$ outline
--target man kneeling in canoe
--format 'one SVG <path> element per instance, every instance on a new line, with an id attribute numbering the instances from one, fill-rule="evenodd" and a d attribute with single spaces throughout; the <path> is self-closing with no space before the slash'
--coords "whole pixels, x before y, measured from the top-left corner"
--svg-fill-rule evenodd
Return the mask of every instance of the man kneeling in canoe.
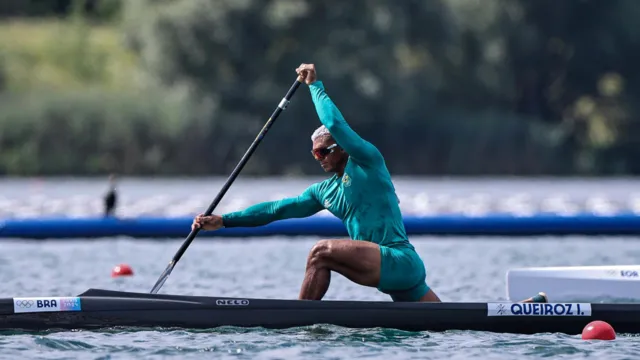
<path id="1" fill-rule="evenodd" d="M 312 154 L 326 172 L 335 173 L 328 179 L 311 185 L 299 196 L 280 200 L 260 203 L 244 210 L 221 215 L 197 216 L 194 220 L 192 227 L 207 230 L 216 230 L 223 227 L 246 227 L 261 226 L 282 219 L 307 217 L 325 209 L 342 220 L 351 239 L 343 240 L 320 240 L 311 250 L 307 260 L 305 276 L 299 295 L 300 300 L 321 300 L 329 288 L 331 271 L 337 272 L 354 282 L 364 286 L 375 287 L 380 291 L 391 296 L 393 301 L 440 302 L 439 298 L 426 283 L 426 271 L 422 259 L 408 240 L 397 196 L 383 156 L 375 146 L 362 138 L 349 126 L 336 106 L 326 93 L 322 82 L 318 80 L 314 64 L 302 64 L 296 69 L 298 80 L 308 85 L 317 113 L 322 124 L 312 135 Z M 546 302 L 546 297 L 539 296 L 525 300 L 529 302 Z"/>

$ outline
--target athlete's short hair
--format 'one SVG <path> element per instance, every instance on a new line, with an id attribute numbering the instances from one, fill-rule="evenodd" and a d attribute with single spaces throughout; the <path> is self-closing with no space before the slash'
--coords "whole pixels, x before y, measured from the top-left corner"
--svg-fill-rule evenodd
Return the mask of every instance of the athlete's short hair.
<path id="1" fill-rule="evenodd" d="M 322 125 L 314 131 L 311 137 L 311 140 L 314 141 L 319 138 L 322 137 L 327 136 L 331 136 L 331 135 L 328 129 L 323 125 Z"/>

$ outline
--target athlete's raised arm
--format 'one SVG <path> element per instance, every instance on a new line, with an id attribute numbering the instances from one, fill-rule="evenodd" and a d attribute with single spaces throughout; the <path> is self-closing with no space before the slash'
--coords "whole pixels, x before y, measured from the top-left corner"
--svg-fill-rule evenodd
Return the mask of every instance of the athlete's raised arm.
<path id="1" fill-rule="evenodd" d="M 300 196 L 273 201 L 258 203 L 243 210 L 224 214 L 221 216 L 215 215 L 205 216 L 199 215 L 193 220 L 192 229 L 201 228 L 205 230 L 216 230 L 223 227 L 252 227 L 265 225 L 274 221 L 290 218 L 300 218 L 310 216 L 324 209 L 316 199 L 313 186 L 307 188 Z"/>
<path id="2" fill-rule="evenodd" d="M 321 122 L 328 130 L 338 145 L 344 149 L 354 161 L 358 162 L 364 165 L 371 166 L 376 165 L 383 161 L 383 157 L 377 148 L 372 144 L 361 137 L 350 127 L 341 113 L 335 104 L 327 94 L 322 81 L 318 81 L 314 64 L 303 64 L 295 70 L 299 75 L 299 79 L 305 82 L 309 87 L 316 110 Z"/>

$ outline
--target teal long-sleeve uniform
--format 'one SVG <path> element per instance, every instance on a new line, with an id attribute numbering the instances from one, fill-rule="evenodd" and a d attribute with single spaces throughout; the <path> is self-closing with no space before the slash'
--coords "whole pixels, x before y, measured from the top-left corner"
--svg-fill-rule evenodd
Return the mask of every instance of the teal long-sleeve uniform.
<path id="1" fill-rule="evenodd" d="M 335 175 L 328 179 L 311 185 L 300 196 L 256 204 L 241 211 L 227 213 L 222 216 L 225 227 L 251 227 L 265 225 L 271 222 L 284 219 L 308 217 L 324 209 L 341 219 L 352 239 L 369 241 L 390 247 L 400 246 L 413 248 L 409 242 L 404 225 L 397 195 L 388 170 L 382 155 L 374 145 L 360 137 L 348 124 L 337 107 L 327 94 L 322 81 L 317 81 L 309 85 L 313 102 L 321 123 L 328 129 L 336 143 L 350 155 L 343 176 Z"/>

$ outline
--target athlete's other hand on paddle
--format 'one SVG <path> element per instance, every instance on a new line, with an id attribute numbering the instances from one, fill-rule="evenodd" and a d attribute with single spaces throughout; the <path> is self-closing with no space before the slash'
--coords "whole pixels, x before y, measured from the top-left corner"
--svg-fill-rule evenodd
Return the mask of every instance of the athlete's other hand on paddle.
<path id="1" fill-rule="evenodd" d="M 298 81 L 303 82 L 309 85 L 313 83 L 317 80 L 316 70 L 314 64 L 306 64 L 302 63 L 296 70 L 297 75 L 298 73 Z"/>
<path id="2" fill-rule="evenodd" d="M 194 218 L 192 225 L 192 231 L 198 228 L 204 230 L 217 230 L 223 227 L 223 221 L 221 216 L 216 215 L 204 216 L 202 213 Z"/>

